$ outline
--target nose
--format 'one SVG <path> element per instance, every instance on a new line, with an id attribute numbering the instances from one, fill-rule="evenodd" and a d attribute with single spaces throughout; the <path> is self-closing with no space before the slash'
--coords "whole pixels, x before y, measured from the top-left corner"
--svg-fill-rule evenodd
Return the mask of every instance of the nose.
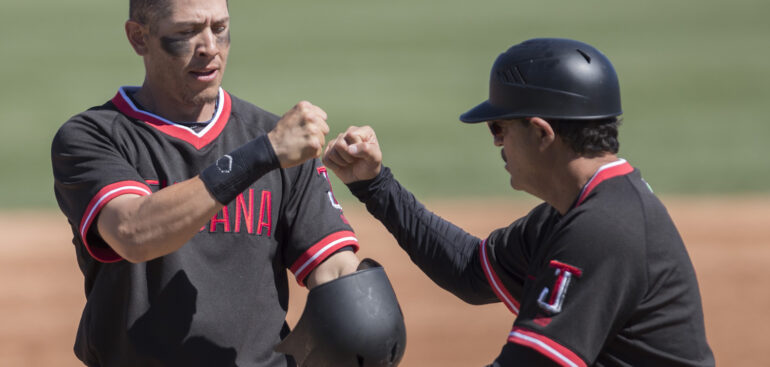
<path id="1" fill-rule="evenodd" d="M 491 121 L 486 123 L 493 137 L 493 144 L 496 146 L 502 146 L 503 142 L 503 130 L 501 126 L 495 121 Z"/>
<path id="2" fill-rule="evenodd" d="M 196 48 L 196 54 L 201 57 L 209 57 L 215 55 L 219 52 L 215 34 L 214 34 L 210 28 L 206 28 L 201 34 L 199 42 Z"/>
<path id="3" fill-rule="evenodd" d="M 500 134 L 495 134 L 497 135 L 493 135 L 493 145 L 496 146 L 500 147 L 503 146 L 503 136 Z"/>

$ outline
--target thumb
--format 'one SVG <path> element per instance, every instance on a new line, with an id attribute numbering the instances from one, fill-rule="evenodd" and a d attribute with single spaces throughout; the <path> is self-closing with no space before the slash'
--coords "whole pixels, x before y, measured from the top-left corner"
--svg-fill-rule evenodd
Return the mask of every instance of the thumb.
<path id="1" fill-rule="evenodd" d="M 363 153 L 363 152 L 366 148 L 364 143 L 358 143 L 356 144 L 352 144 L 348 145 L 347 150 L 348 153 L 354 156 L 360 157 Z"/>
<path id="2" fill-rule="evenodd" d="M 362 142 L 354 144 L 350 144 L 347 149 L 348 153 L 355 157 L 360 158 L 371 158 L 373 155 L 372 148 L 373 150 L 373 145 L 366 142 Z"/>

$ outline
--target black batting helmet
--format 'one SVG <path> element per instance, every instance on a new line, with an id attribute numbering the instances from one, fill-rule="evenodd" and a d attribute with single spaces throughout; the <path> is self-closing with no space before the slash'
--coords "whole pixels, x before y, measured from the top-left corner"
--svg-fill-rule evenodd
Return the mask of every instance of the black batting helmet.
<path id="1" fill-rule="evenodd" d="M 293 355 L 299 367 L 396 367 L 400 362 L 406 348 L 406 331 L 403 316 L 394 291 L 383 268 L 374 260 L 366 259 L 361 262 L 357 271 L 320 285 L 310 290 L 304 310 L 295 328 L 275 349 L 279 352 Z"/>
<path id="2" fill-rule="evenodd" d="M 513 46 L 498 56 L 491 70 L 488 100 L 483 102 L 460 116 L 461 121 L 471 123 L 502 119 L 512 119 L 538 116 L 547 119 L 595 120 L 618 116 L 622 114 L 619 85 L 616 73 L 608 58 L 595 48 L 585 43 L 569 39 L 551 38 L 538 38 L 529 40 Z"/>

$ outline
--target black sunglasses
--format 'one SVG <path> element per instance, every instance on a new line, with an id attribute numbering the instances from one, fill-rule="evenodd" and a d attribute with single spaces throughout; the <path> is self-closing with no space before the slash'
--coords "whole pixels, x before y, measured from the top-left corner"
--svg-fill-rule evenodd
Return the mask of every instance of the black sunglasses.
<path id="1" fill-rule="evenodd" d="M 501 125 L 499 121 L 490 121 L 486 123 L 492 135 L 495 136 L 502 134 L 503 130 L 503 126 Z M 529 119 L 527 118 L 523 118 L 519 120 L 527 121 Z"/>
<path id="2" fill-rule="evenodd" d="M 493 136 L 496 136 L 502 133 L 502 126 L 496 121 L 490 121 L 492 122 L 487 122 L 487 125 L 490 131 Z"/>

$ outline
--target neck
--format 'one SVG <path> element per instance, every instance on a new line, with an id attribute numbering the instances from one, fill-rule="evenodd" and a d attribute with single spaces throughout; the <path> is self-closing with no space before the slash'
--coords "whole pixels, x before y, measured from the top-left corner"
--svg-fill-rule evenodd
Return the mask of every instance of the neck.
<path id="1" fill-rule="evenodd" d="M 599 169 L 604 165 L 619 160 L 615 154 L 607 153 L 602 155 L 594 157 L 573 156 L 560 163 L 558 168 L 551 170 L 553 173 L 549 180 L 551 185 L 547 185 L 550 189 L 540 197 L 564 215 L 568 212 L 580 193 L 582 189 Z"/>
<path id="2" fill-rule="evenodd" d="M 134 97 L 141 106 L 147 111 L 171 121 L 176 122 L 202 122 L 210 120 L 214 114 L 216 109 L 216 101 L 209 101 L 202 103 L 196 103 L 189 101 L 185 101 L 178 97 L 167 94 L 159 91 L 146 81 L 134 95 Z"/>

